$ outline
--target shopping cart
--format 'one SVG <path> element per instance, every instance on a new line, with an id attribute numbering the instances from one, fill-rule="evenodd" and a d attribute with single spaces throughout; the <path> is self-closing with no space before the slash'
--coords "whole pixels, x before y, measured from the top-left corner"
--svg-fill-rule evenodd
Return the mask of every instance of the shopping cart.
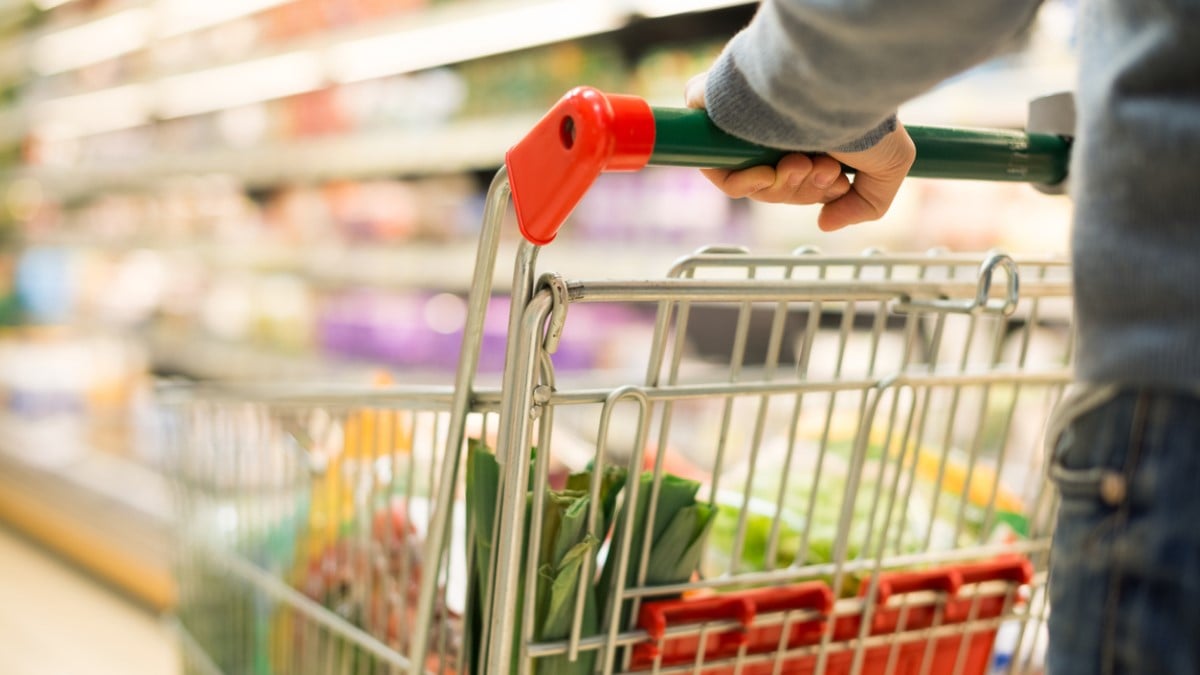
<path id="1" fill-rule="evenodd" d="M 648 163 L 729 167 L 774 159 L 777 154 L 724 136 L 696 111 L 653 110 L 639 99 L 579 89 L 568 94 L 507 157 L 489 192 L 456 379 L 451 387 L 348 390 L 267 387 L 191 390 L 166 418 L 179 441 L 171 469 L 180 486 L 179 624 L 189 673 L 947 673 L 1038 672 L 1043 651 L 1048 545 L 1055 497 L 1044 479 L 1039 439 L 1047 416 L 1068 381 L 1072 346 L 1069 269 L 1061 259 L 1016 260 L 1002 253 L 830 256 L 808 249 L 768 257 L 716 246 L 681 259 L 663 279 L 579 280 L 537 272 L 537 255 L 601 170 L 634 170 Z M 1065 176 L 1068 141 L 1056 135 L 909 128 L 919 149 L 915 175 L 1058 183 Z M 570 314 L 584 303 L 647 307 L 653 328 L 621 359 L 645 370 L 576 376 L 556 372 L 554 353 L 574 336 Z M 499 388 L 476 387 L 477 365 L 500 234 L 511 195 L 525 239 L 516 254 L 504 376 Z"/>

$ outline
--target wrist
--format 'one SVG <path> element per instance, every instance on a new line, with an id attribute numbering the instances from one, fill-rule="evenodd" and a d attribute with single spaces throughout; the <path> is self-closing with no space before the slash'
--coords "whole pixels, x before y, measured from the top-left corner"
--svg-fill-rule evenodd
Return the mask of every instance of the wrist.
<path id="1" fill-rule="evenodd" d="M 899 125 L 896 114 L 892 113 L 875 127 L 857 139 L 834 148 L 831 151 L 842 153 L 866 151 L 875 146 L 889 134 L 895 132 Z"/>

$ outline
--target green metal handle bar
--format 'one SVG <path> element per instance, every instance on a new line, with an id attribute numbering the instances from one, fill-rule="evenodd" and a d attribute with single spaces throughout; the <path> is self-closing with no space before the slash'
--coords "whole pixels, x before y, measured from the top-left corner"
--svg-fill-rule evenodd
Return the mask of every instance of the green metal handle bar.
<path id="1" fill-rule="evenodd" d="M 718 129 L 703 110 L 650 107 L 642 98 L 609 94 L 581 86 L 567 93 L 506 156 L 506 166 L 521 233 L 536 246 L 548 244 L 591 184 L 604 171 L 635 171 L 649 164 L 719 168 L 741 168 L 763 164 L 775 164 L 786 152 L 743 141 Z M 916 147 L 916 157 L 911 176 L 1034 183 L 1046 186 L 1058 185 L 1067 177 L 1071 140 L 1052 134 L 1012 131 L 910 126 L 906 128 Z"/>
<path id="2" fill-rule="evenodd" d="M 906 130 L 916 146 L 916 159 L 909 176 L 922 177 L 1057 184 L 1066 178 L 1071 141 L 1058 135 L 1004 130 L 982 130 L 928 126 L 907 126 Z M 756 165 L 777 163 L 786 152 L 757 145 L 734 137 L 717 128 L 703 110 L 654 107 L 655 141 L 649 163 L 658 165 L 716 168 L 744 168 Z"/>

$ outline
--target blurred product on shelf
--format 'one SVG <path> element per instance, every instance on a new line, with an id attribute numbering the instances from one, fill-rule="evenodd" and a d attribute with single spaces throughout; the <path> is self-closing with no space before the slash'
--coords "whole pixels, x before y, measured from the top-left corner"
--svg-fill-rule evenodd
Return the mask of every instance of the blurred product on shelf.
<path id="1" fill-rule="evenodd" d="M 353 357 L 391 365 L 452 371 L 457 363 L 467 311 L 465 298 L 448 293 L 403 295 L 366 290 L 357 290 L 327 298 L 318 316 L 318 340 L 323 351 L 331 356 Z M 619 350 L 625 335 L 631 333 L 640 336 L 651 331 L 652 319 L 631 309 L 627 311 L 619 307 L 581 306 L 572 310 L 572 341 L 566 342 L 555 355 L 555 368 L 564 372 L 588 372 L 624 367 Z M 494 298 L 489 305 L 479 363 L 481 372 L 499 373 L 503 366 L 509 302 L 507 298 Z"/>
<path id="2" fill-rule="evenodd" d="M 471 201 L 478 193 L 473 181 L 465 176 L 452 175 L 411 180 L 341 181 L 327 184 L 321 188 L 319 194 L 327 209 L 335 230 L 343 241 L 350 244 L 363 243 L 392 244 L 413 240 L 437 242 L 462 239 L 462 234 L 472 232 L 476 227 L 477 217 Z M 286 229 L 288 218 L 284 217 L 277 225 Z M 292 241 L 304 242 L 302 233 Z"/>
<path id="3" fill-rule="evenodd" d="M 83 332 L 64 328 L 46 327 L 9 330 L 0 335 L 0 456 L 49 471 L 73 471 L 71 467 L 97 453 L 142 465 L 155 461 L 161 451 L 151 404 L 153 384 L 149 375 L 149 354 L 139 341 L 113 333 Z M 74 477 L 79 481 L 87 480 L 91 474 Z"/>
<path id="4" fill-rule="evenodd" d="M 100 164 L 149 158 L 168 152 L 192 152 L 224 147 L 245 148 L 317 137 L 362 134 L 374 131 L 421 130 L 431 126 L 544 110 L 567 89 L 582 82 L 610 90 L 625 89 L 627 67 L 616 45 L 598 38 L 582 42 L 571 42 L 473 61 L 450 68 L 440 68 L 328 87 L 267 101 L 231 106 L 214 112 L 164 119 L 156 124 L 76 137 L 71 132 L 57 140 L 55 127 L 36 135 L 25 159 L 32 165 Z"/>
<path id="5" fill-rule="evenodd" d="M 437 68 L 415 73 L 359 82 L 343 85 L 334 90 L 339 112 L 347 121 L 348 127 L 358 132 L 424 127 L 444 123 L 460 114 L 466 103 L 469 85 L 459 73 L 449 68 Z"/>
<path id="6" fill-rule="evenodd" d="M 248 276 L 235 273 L 211 279 L 201 300 L 198 314 L 189 317 L 203 333 L 221 340 L 258 344 L 286 353 L 304 353 L 312 348 L 313 297 L 302 282 L 294 277 L 285 275 Z"/>
<path id="7" fill-rule="evenodd" d="M 282 42 L 347 26 L 363 24 L 393 15 L 426 7 L 427 0 L 343 0 L 335 2 L 330 0 L 293 0 L 264 11 L 256 17 L 262 38 L 268 42 Z"/>
<path id="8" fill-rule="evenodd" d="M 1024 185 L 926 179 L 908 179 L 902 186 L 892 206 L 882 219 L 864 226 L 847 228 L 815 237 L 817 211 L 757 202 L 747 204 L 749 211 L 746 221 L 751 231 L 747 236 L 757 247 L 784 250 L 814 245 L 826 252 L 857 252 L 872 248 L 888 251 L 927 250 L 937 248 L 953 251 L 980 251 L 995 248 L 1015 254 L 1064 254 L 1069 247 L 1070 201 L 1048 199 Z"/>
<path id="9" fill-rule="evenodd" d="M 475 180 L 463 174 L 404 180 L 334 181 L 316 185 L 292 185 L 251 193 L 235 178 L 216 176 L 170 179 L 155 191 L 110 193 L 73 206 L 44 201 L 23 224 L 30 245 L 20 257 L 17 287 L 29 314 L 42 322 L 89 322 L 135 329 L 169 326 L 225 342 L 250 344 L 288 354 L 443 371 L 454 366 L 460 329 L 434 317 L 426 306 L 448 308 L 463 290 L 470 276 L 470 255 L 482 199 Z M 684 168 L 602 176 L 577 209 L 554 252 L 565 270 L 593 277 L 611 274 L 590 253 L 595 245 L 638 245 L 679 252 L 716 242 L 772 249 L 794 248 L 812 242 L 798 210 L 726 201 L 695 172 Z M 1065 246 L 1064 205 L 1006 186 L 947 185 L 933 181 L 911 181 L 886 220 L 871 228 L 854 228 L 820 240 L 826 252 L 853 252 L 874 244 L 897 250 L 943 246 L 955 250 L 1000 247 L 1015 251 L 1042 252 L 1056 237 Z M 560 367 L 579 370 L 613 363 L 607 346 L 589 343 L 590 354 L 559 353 Z M 965 223 L 959 214 L 999 197 L 1007 203 Z M 637 256 L 627 255 L 637 275 L 665 272 L 665 263 L 639 268 Z M 485 352 L 485 371 L 499 368 L 499 346 Z M 497 345 L 505 333 L 502 321 L 491 328 Z"/>
<path id="10" fill-rule="evenodd" d="M 162 255 L 151 250 L 108 251 L 72 249 L 52 246 L 34 246 L 22 251 L 17 267 L 16 288 L 26 322 L 37 325 L 82 326 L 90 323 L 117 328 L 133 327 L 145 322 L 155 314 L 172 291 L 171 282 L 180 279 L 179 270 L 169 270 Z"/>
<path id="11" fill-rule="evenodd" d="M 612 91 L 620 89 L 625 83 L 628 66 L 616 44 L 600 37 L 584 41 L 568 42 L 464 63 L 455 68 L 465 83 L 468 96 L 460 115 L 467 118 L 511 113 L 515 111 L 544 111 L 566 91 L 575 86 L 585 84 Z"/>
<path id="12" fill-rule="evenodd" d="M 719 193 L 697 171 L 659 168 L 624 174 L 618 173 L 602 175 L 584 197 L 563 229 L 563 240 L 646 244 L 668 246 L 681 253 L 691 248 L 718 242 L 728 244 L 752 243 L 746 219 L 749 212 Z"/>
<path id="13" fill-rule="evenodd" d="M 119 337 L 90 334 L 84 335 L 66 329 L 50 328 L 30 328 L 6 333 L 0 340 L 0 387 L 6 413 L 27 419 L 37 418 L 110 416 L 113 412 L 126 410 L 146 384 L 147 368 L 146 354 L 136 343 Z"/>
<path id="14" fill-rule="evenodd" d="M 474 230 L 476 186 L 470 178 L 459 174 L 408 180 L 333 181 L 322 185 L 285 185 L 249 196 L 243 184 L 229 176 L 209 175 L 177 178 L 162 182 L 156 190 L 110 192 L 64 209 L 47 203 L 43 207 L 44 214 L 21 222 L 27 241 L 59 242 L 84 247 L 166 247 L 170 248 L 239 247 L 283 247 L 291 249 L 313 246 L 402 243 L 410 240 L 444 241 Z"/>
<path id="15" fill-rule="evenodd" d="M 724 45 L 724 41 L 711 41 L 694 44 L 676 44 L 651 49 L 637 61 L 630 80 L 630 92 L 647 99 L 653 105 L 680 106 L 684 84 L 697 73 L 704 71 L 712 64 Z"/>
<path id="16" fill-rule="evenodd" d="M 48 422 L 63 431 L 91 433 L 102 447 L 128 448 L 136 445 L 128 434 L 134 408 L 142 402 L 148 385 L 149 357 L 141 344 L 124 334 L 123 328 L 142 321 L 160 305 L 167 276 L 159 254 L 137 249 L 105 256 L 95 252 L 78 252 L 54 246 L 31 245 L 15 250 L 7 240 L 0 256 L 0 293 L 3 297 L 1 323 L 8 327 L 0 335 L 0 394 L 3 398 L 4 428 Z M 46 220 L 60 213 L 45 206 L 36 190 L 24 183 L 10 186 L 4 214 L 32 227 L 50 227 Z M 85 448 L 79 442 L 53 443 L 60 452 Z M 39 445 L 30 451 L 51 452 Z M 117 442 L 101 439 L 111 434 Z"/>

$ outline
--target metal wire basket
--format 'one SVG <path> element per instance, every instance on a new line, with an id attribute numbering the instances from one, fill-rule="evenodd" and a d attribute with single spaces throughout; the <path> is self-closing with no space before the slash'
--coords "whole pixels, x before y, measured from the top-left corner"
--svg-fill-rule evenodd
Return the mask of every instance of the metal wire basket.
<path id="1" fill-rule="evenodd" d="M 1044 479 L 1039 440 L 1046 418 L 1068 381 L 1072 347 L 1069 270 L 1060 259 L 1016 261 L 1001 253 L 829 256 L 810 250 L 763 257 L 730 248 L 711 248 L 682 259 L 662 279 L 580 280 L 537 273 L 538 244 L 547 244 L 542 200 L 562 197 L 530 186 L 529 158 L 557 152 L 570 168 L 632 168 L 608 155 L 595 164 L 588 140 L 629 124 L 646 126 L 638 106 L 619 96 L 599 123 L 589 117 L 597 92 L 571 94 L 512 154 L 490 190 L 456 382 L 445 388 L 387 388 L 368 391 L 229 389 L 192 392 L 169 410 L 179 440 L 171 469 L 180 487 L 180 623 L 189 670 L 208 673 L 370 673 L 417 672 L 970 673 L 1038 671 L 1047 604 L 1045 584 L 1053 495 Z M 623 360 L 642 364 L 642 371 L 558 377 L 553 355 L 560 343 L 574 339 L 571 309 L 585 303 L 646 307 L 654 334 Z M 504 379 L 499 390 L 474 386 L 482 327 L 510 185 L 528 239 L 517 252 Z M 713 161 L 650 143 L 671 164 Z M 758 150 L 734 143 L 724 162 L 741 162 Z M 1011 157 L 994 170 L 1012 180 Z M 1046 180 L 1040 168 L 1021 177 Z"/>

